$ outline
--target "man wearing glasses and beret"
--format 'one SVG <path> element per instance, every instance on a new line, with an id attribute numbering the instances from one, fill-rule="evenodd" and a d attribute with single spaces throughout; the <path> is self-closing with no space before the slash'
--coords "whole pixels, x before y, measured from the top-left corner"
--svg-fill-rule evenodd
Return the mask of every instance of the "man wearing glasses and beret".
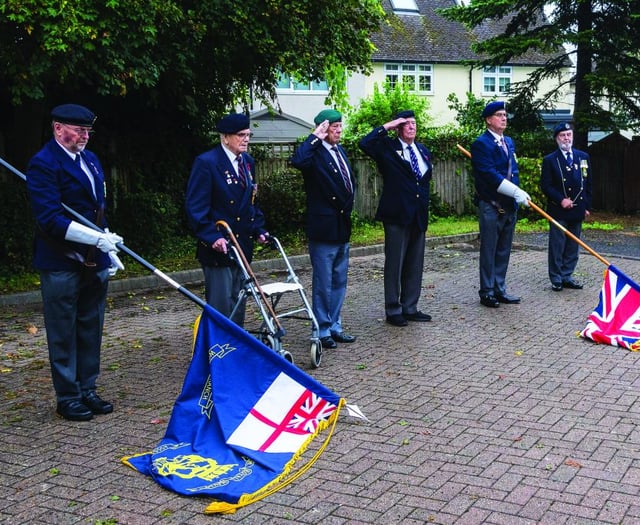
<path id="1" fill-rule="evenodd" d="M 216 226 L 216 222 L 221 220 L 227 223 L 237 239 L 248 262 L 252 260 L 254 241 L 267 242 L 268 233 L 265 229 L 264 215 L 254 201 L 257 191 L 254 160 L 247 152 L 251 135 L 249 118 L 241 113 L 233 113 L 224 117 L 217 123 L 216 128 L 220 135 L 220 144 L 195 158 L 187 186 L 185 207 L 189 224 L 197 239 L 197 257 L 204 271 L 206 301 L 223 315 L 230 317 L 238 300 L 238 296 L 243 284 L 243 276 L 237 262 L 229 257 L 227 240 L 224 235 Z M 245 308 L 243 304 L 238 306 L 231 320 L 240 326 L 244 326 Z"/>
<path id="2" fill-rule="evenodd" d="M 515 147 L 511 138 L 504 135 L 507 124 L 506 102 L 502 101 L 496 101 L 488 103 L 481 114 L 486 126 L 486 131 L 471 144 L 472 163 L 479 217 L 480 245 L 479 265 L 480 271 L 480 284 L 479 293 L 481 305 L 492 308 L 498 307 L 502 304 L 516 304 L 522 301 L 520 297 L 509 295 L 506 290 L 506 278 L 517 217 L 518 204 L 528 205 L 529 195 L 518 187 L 518 166 L 515 154 Z"/>
<path id="3" fill-rule="evenodd" d="M 51 114 L 53 137 L 30 161 L 27 170 L 27 183 L 32 209 L 37 224 L 34 248 L 34 265 L 40 273 L 44 318 L 53 384 L 57 399 L 57 411 L 63 418 L 74 421 L 87 421 L 97 414 L 107 414 L 113 411 L 113 405 L 101 399 L 96 392 L 96 381 L 99 374 L 102 333 L 109 276 L 124 268 L 116 255 L 122 237 L 108 232 L 104 215 L 105 203 L 105 176 L 98 158 L 86 148 L 96 117 L 88 108 L 74 104 L 64 104 L 53 109 Z M 101 233 L 78 222 L 65 211 L 64 204 L 105 231 Z"/>

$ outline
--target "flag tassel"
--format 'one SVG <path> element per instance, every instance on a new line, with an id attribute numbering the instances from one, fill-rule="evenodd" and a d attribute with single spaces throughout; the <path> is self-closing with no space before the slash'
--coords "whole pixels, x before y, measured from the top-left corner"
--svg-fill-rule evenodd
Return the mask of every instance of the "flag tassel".
<path id="1" fill-rule="evenodd" d="M 334 432 L 341 409 L 345 404 L 345 399 L 341 398 L 337 408 L 326 421 L 320 423 L 315 433 L 309 437 L 306 443 L 291 459 L 286 466 L 282 474 L 271 483 L 252 494 L 246 494 L 242 496 L 236 504 L 233 504 L 221 501 L 214 501 L 207 506 L 204 512 L 206 514 L 230 514 L 234 513 L 239 509 L 263 499 L 282 489 L 297 479 L 307 471 L 317 460 L 326 448 Z M 306 449 L 309 443 L 321 432 L 330 426 L 327 437 L 314 455 L 302 466 L 293 472 L 291 472 L 295 464 Z"/>

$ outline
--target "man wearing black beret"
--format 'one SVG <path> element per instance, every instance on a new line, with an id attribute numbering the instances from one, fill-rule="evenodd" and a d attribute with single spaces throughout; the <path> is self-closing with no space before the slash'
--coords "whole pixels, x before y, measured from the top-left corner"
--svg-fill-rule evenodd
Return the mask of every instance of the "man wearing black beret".
<path id="1" fill-rule="evenodd" d="M 254 241 L 265 242 L 268 236 L 263 213 L 254 202 L 257 191 L 254 160 L 247 152 L 251 135 L 249 118 L 241 113 L 230 113 L 218 122 L 216 128 L 220 135 L 220 144 L 195 158 L 187 187 L 185 204 L 188 221 L 197 239 L 196 253 L 204 271 L 206 302 L 228 318 L 233 311 L 243 284 L 243 276 L 237 262 L 229 257 L 227 240 L 216 226 L 216 222 L 222 220 L 230 226 L 248 261 L 252 260 Z M 240 304 L 231 320 L 240 326 L 244 325 L 245 307 Z"/>
<path id="2" fill-rule="evenodd" d="M 386 322 L 394 326 L 407 326 L 408 321 L 421 322 L 431 321 L 431 316 L 418 310 L 418 303 L 421 295 L 425 247 L 425 237 L 428 226 L 429 212 L 430 183 L 432 175 L 432 157 L 430 151 L 422 144 L 415 142 L 417 127 L 414 111 L 408 110 L 397 113 L 393 120 L 375 128 L 359 142 L 359 147 L 368 155 L 374 159 L 383 178 L 383 188 L 375 218 L 383 222 L 385 234 L 384 290 Z M 395 131 L 397 136 L 392 138 L 388 135 L 388 131 Z"/>
<path id="3" fill-rule="evenodd" d="M 547 198 L 547 212 L 568 231 L 579 239 L 581 235 L 582 223 L 590 214 L 592 193 L 590 157 L 587 153 L 573 148 L 573 129 L 570 123 L 564 122 L 555 127 L 553 136 L 559 148 L 543 158 L 540 187 Z M 572 275 L 577 265 L 579 254 L 579 245 L 556 226 L 550 225 L 548 248 L 548 272 L 553 291 L 561 291 L 565 288 L 581 289 L 582 285 L 574 280 Z"/>
<path id="4" fill-rule="evenodd" d="M 104 215 L 105 203 L 105 176 L 98 158 L 86 148 L 96 117 L 88 108 L 75 104 L 66 104 L 55 107 L 51 113 L 53 137 L 30 161 L 27 170 L 27 183 L 33 212 L 37 225 L 34 254 L 34 265 L 40 273 L 43 308 L 53 385 L 56 393 L 58 414 L 69 420 L 78 421 L 90 420 L 95 414 L 107 414 L 113 410 L 113 405 L 101 399 L 96 392 L 96 383 L 100 367 L 100 354 L 108 280 L 122 264 L 116 254 L 121 237 L 108 231 Z M 105 230 L 103 234 L 71 218 L 64 210 L 63 203 L 84 217 L 90 222 Z"/>
<path id="5" fill-rule="evenodd" d="M 509 295 L 506 290 L 506 278 L 517 217 L 518 204 L 528 205 L 529 195 L 518 187 L 518 166 L 515 154 L 515 146 L 511 138 L 504 135 L 507 124 L 507 114 L 505 101 L 493 101 L 486 105 L 482 113 L 486 126 L 486 131 L 471 144 L 472 163 L 479 217 L 480 243 L 479 265 L 480 281 L 479 295 L 481 304 L 488 307 L 498 307 L 502 304 L 516 304 L 521 301 L 520 297 Z"/>

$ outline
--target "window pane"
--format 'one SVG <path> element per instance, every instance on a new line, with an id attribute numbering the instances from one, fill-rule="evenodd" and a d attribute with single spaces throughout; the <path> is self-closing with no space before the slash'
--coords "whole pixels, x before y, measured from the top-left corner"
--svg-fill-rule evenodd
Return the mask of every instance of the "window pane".
<path id="1" fill-rule="evenodd" d="M 403 85 L 409 90 L 414 91 L 416 86 L 415 85 L 415 78 L 416 77 L 412 76 L 403 75 L 402 80 Z"/>
<path id="2" fill-rule="evenodd" d="M 328 86 L 327 81 L 323 80 L 321 81 L 316 81 L 312 82 L 311 87 L 312 90 L 319 91 L 328 91 Z"/>
<path id="3" fill-rule="evenodd" d="M 490 92 L 492 93 L 496 91 L 496 82 L 495 78 L 491 77 L 485 77 L 484 80 L 484 92 Z"/>
<path id="4" fill-rule="evenodd" d="M 415 0 L 391 0 L 391 3 L 394 10 L 401 10 L 418 11 L 418 9 Z"/>
<path id="5" fill-rule="evenodd" d="M 290 77 L 284 73 L 280 73 L 277 83 L 277 88 L 282 89 L 289 89 L 291 88 L 290 81 Z"/>
<path id="6" fill-rule="evenodd" d="M 398 82 L 398 76 L 396 75 L 386 75 L 386 80 L 392 88 L 396 87 L 396 86 Z"/>
<path id="7" fill-rule="evenodd" d="M 419 90 L 422 91 L 431 91 L 431 76 L 421 75 L 419 77 Z"/>
<path id="8" fill-rule="evenodd" d="M 307 81 L 300 81 L 294 80 L 293 83 L 293 89 L 296 90 L 300 90 L 309 91 L 310 89 L 310 83 Z"/>

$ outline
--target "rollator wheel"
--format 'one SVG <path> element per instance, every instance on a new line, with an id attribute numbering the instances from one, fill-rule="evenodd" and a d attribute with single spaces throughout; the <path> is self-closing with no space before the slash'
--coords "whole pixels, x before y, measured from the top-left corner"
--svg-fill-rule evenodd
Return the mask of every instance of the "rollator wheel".
<path id="1" fill-rule="evenodd" d="M 282 351 L 281 353 L 282 357 L 290 363 L 293 364 L 293 357 L 291 353 L 287 351 Z"/>
<path id="2" fill-rule="evenodd" d="M 312 367 L 317 368 L 320 366 L 322 355 L 322 346 L 319 340 L 313 340 L 310 345 L 310 351 L 311 361 Z"/>

